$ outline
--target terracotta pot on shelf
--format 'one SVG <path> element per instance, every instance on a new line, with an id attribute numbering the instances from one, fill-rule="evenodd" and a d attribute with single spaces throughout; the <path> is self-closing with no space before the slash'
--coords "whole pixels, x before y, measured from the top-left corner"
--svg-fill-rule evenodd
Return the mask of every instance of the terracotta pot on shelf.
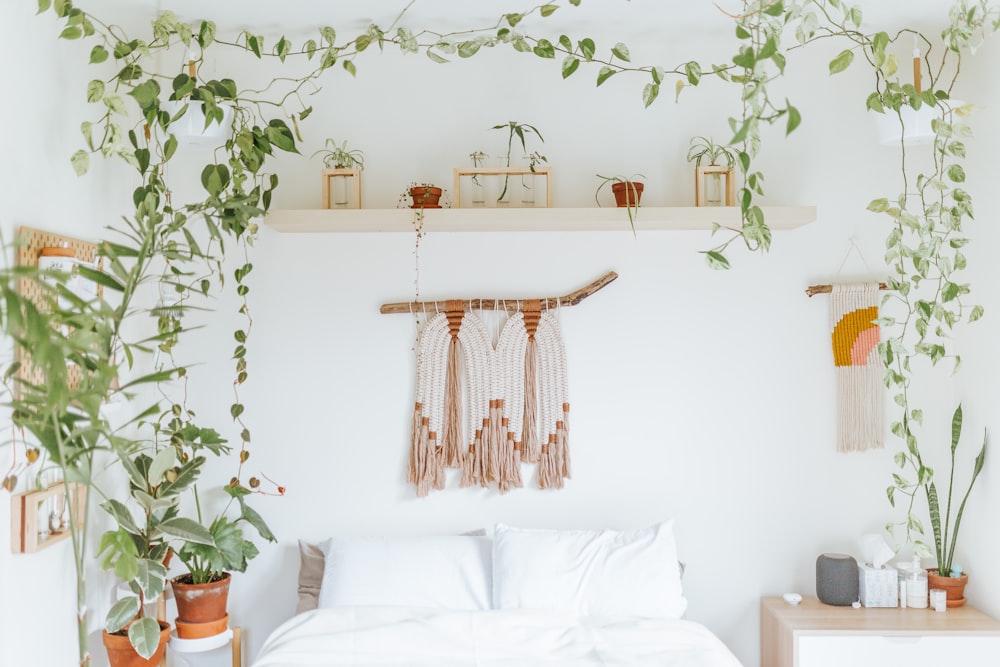
<path id="1" fill-rule="evenodd" d="M 963 606 L 966 602 L 964 595 L 964 591 L 968 580 L 968 573 L 963 573 L 958 577 L 946 577 L 939 575 L 937 568 L 928 569 L 928 589 L 941 589 L 946 591 L 947 605 L 950 608 Z"/>
<path id="2" fill-rule="evenodd" d="M 110 667 L 155 667 L 159 666 L 164 655 L 170 636 L 170 624 L 160 621 L 160 635 L 158 648 L 149 659 L 142 658 L 135 650 L 126 634 L 111 634 L 106 631 L 103 632 L 103 642 L 107 652 Z"/>
<path id="3" fill-rule="evenodd" d="M 221 633 L 226 629 L 228 620 L 227 608 L 228 592 L 231 579 L 231 575 L 227 572 L 218 580 L 202 584 L 190 584 L 190 574 L 185 574 L 174 578 L 171 583 L 178 612 L 177 625 L 178 637 L 188 639 L 210 636 Z"/>
<path id="4" fill-rule="evenodd" d="M 409 189 L 410 195 L 413 201 L 411 208 L 441 208 L 439 201 L 443 192 L 441 188 L 432 186 L 416 186 Z"/>
<path id="5" fill-rule="evenodd" d="M 625 181 L 623 182 L 617 182 L 612 184 L 612 190 L 618 207 L 637 207 L 639 205 L 644 187 L 644 184 L 640 182 Z"/>

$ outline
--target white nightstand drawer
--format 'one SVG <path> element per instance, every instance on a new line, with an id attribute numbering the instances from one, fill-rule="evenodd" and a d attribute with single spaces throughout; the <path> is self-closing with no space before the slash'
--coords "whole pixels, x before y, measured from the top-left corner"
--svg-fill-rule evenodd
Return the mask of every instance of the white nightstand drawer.
<path id="1" fill-rule="evenodd" d="M 997 667 L 1000 651 L 1000 636 L 970 636 L 854 635 L 807 635 L 799 637 L 797 644 L 798 654 L 797 667 L 884 667 L 888 665 L 905 665 L 909 667 L 942 667 L 950 665 L 965 667 Z"/>

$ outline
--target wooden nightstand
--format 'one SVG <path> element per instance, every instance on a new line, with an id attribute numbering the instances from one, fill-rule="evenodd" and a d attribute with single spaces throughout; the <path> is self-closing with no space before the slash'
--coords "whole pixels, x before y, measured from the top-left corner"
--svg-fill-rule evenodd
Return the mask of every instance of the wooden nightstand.
<path id="1" fill-rule="evenodd" d="M 969 606 L 949 609 L 942 613 L 926 609 L 870 608 L 839 607 L 822 604 L 814 597 L 806 597 L 798 606 L 789 605 L 780 597 L 763 597 L 761 601 L 761 667 L 884 667 L 888 665 L 905 665 L 909 667 L 996 667 L 1000 654 L 1000 622 Z"/>

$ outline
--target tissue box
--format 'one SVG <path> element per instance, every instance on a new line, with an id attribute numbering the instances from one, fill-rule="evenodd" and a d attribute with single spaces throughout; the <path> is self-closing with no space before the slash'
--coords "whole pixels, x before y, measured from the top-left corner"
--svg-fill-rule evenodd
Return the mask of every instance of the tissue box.
<path id="1" fill-rule="evenodd" d="M 898 574 L 896 569 L 892 567 L 877 568 L 864 564 L 859 564 L 858 570 L 859 574 L 859 594 L 861 604 L 866 607 L 898 607 Z"/>

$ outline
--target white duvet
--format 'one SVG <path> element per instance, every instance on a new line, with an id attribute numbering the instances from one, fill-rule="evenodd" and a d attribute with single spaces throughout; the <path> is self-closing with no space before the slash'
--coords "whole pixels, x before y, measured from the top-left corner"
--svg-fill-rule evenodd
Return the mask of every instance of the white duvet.
<path id="1" fill-rule="evenodd" d="M 311 611 L 294 617 L 275 630 L 264 645 L 253 667 L 301 667 L 317 665 L 362 667 L 392 665 L 415 667 L 502 667 L 563 666 L 742 667 L 725 645 L 702 625 L 682 620 L 622 619 L 596 619 L 561 612 L 538 610 L 448 611 L 433 609 L 393 607 L 341 607 Z"/>

